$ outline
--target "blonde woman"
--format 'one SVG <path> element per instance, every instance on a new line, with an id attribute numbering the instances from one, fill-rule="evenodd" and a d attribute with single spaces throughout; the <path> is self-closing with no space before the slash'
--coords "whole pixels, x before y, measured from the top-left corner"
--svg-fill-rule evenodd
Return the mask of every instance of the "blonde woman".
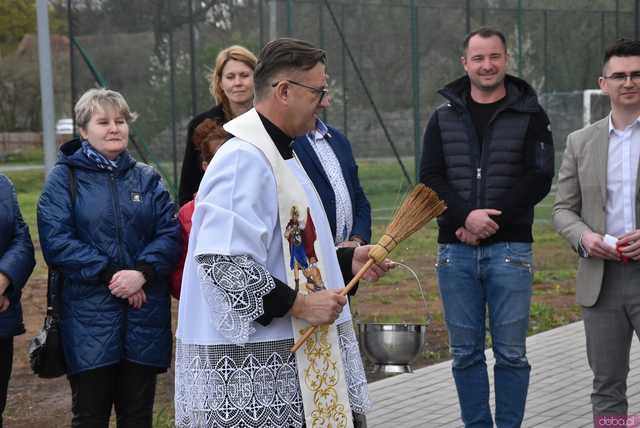
<path id="1" fill-rule="evenodd" d="M 214 69 L 210 76 L 210 92 L 217 104 L 209 110 L 198 115 L 189 122 L 186 147 L 182 167 L 178 199 L 181 206 L 192 199 L 197 190 L 204 173 L 200 167 L 201 161 L 197 148 L 193 140 L 195 130 L 205 119 L 210 119 L 221 125 L 252 108 L 253 104 L 254 88 L 253 76 L 257 61 L 255 55 L 242 46 L 235 45 L 222 50 L 217 56 Z"/>

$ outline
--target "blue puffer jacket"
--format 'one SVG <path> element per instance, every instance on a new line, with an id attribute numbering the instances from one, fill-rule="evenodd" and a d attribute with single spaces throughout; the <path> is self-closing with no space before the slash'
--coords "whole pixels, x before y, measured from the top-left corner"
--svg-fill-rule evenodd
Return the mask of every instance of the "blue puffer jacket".
<path id="1" fill-rule="evenodd" d="M 56 165 L 49 174 L 38 204 L 38 224 L 41 246 L 46 262 L 62 271 L 65 277 L 62 293 L 63 299 L 61 327 L 65 356 L 70 374 L 117 363 L 124 359 L 141 364 L 166 369 L 170 364 L 172 344 L 168 276 L 175 266 L 178 252 L 179 226 L 175 216 L 175 207 L 157 172 L 149 166 L 137 162 L 126 152 L 120 156 L 117 168 L 111 172 L 99 168 L 82 153 L 80 140 L 74 140 L 62 145 Z M 139 309 L 130 308 L 127 300 L 112 296 L 107 285 L 113 273 L 121 269 L 136 269 L 147 272 L 148 283 L 143 286 L 148 301 Z M 75 175 L 76 187 L 75 201 L 71 201 L 70 182 L 71 167 Z"/>
<path id="2" fill-rule="evenodd" d="M 9 297 L 10 305 L 8 309 L 0 314 L 0 337 L 11 337 L 25 332 L 22 316 L 22 310 L 20 301 L 22 289 L 35 266 L 34 251 L 28 227 L 23 220 L 19 208 L 14 187 L 8 178 L 0 173 L 0 272 L 6 275 L 10 280 L 10 284 L 4 295 Z"/>

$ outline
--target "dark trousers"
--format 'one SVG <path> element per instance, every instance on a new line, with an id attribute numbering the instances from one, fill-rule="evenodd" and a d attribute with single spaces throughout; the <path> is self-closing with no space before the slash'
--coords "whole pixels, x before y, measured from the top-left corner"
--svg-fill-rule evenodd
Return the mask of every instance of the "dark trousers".
<path id="1" fill-rule="evenodd" d="M 9 381 L 12 369 L 13 351 L 13 337 L 4 338 L 0 338 L 0 428 L 3 426 L 2 417 L 6 404 L 7 393 Z"/>
<path id="2" fill-rule="evenodd" d="M 640 277 L 640 263 L 634 262 L 626 264 L 614 262 L 606 262 L 602 287 L 598 300 L 594 306 L 583 309 L 588 361 L 593 372 L 593 390 L 591 397 L 595 427 L 607 425 L 600 419 L 611 416 L 625 420 L 628 411 L 627 392 L 627 376 L 629 371 L 630 347 L 634 333 L 640 337 L 640 289 L 637 282 Z"/>
<path id="3" fill-rule="evenodd" d="M 115 409 L 118 428 L 152 428 L 157 368 L 124 361 L 118 364 L 86 371 L 69 377 L 72 393 L 72 428 L 108 428 L 112 405 Z"/>

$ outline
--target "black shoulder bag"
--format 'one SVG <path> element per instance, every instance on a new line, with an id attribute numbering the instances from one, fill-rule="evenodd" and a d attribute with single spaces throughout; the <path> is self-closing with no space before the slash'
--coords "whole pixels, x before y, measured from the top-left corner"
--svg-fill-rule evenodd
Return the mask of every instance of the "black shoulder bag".
<path id="1" fill-rule="evenodd" d="M 67 369 L 64 357 L 62 339 L 59 327 L 62 299 L 62 290 L 64 282 L 64 277 L 61 270 L 48 266 L 47 296 L 47 310 L 43 326 L 39 333 L 32 339 L 29 345 L 28 352 L 30 365 L 34 373 L 41 378 L 55 378 L 66 374 Z M 70 193 L 73 210 L 75 204 L 76 190 L 76 180 L 74 170 L 70 167 Z"/>

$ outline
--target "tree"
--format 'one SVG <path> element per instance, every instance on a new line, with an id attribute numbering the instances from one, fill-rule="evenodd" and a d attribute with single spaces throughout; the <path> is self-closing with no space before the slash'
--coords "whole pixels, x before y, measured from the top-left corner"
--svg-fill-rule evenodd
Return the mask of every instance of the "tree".
<path id="1" fill-rule="evenodd" d="M 0 0 L 0 58 L 14 51 L 17 46 L 26 34 L 35 33 L 37 28 L 36 7 L 36 1 L 32 0 Z M 58 33 L 64 31 L 65 26 L 64 15 L 60 13 L 60 9 L 55 7 L 53 3 L 50 8 L 49 24 L 51 32 Z"/>

